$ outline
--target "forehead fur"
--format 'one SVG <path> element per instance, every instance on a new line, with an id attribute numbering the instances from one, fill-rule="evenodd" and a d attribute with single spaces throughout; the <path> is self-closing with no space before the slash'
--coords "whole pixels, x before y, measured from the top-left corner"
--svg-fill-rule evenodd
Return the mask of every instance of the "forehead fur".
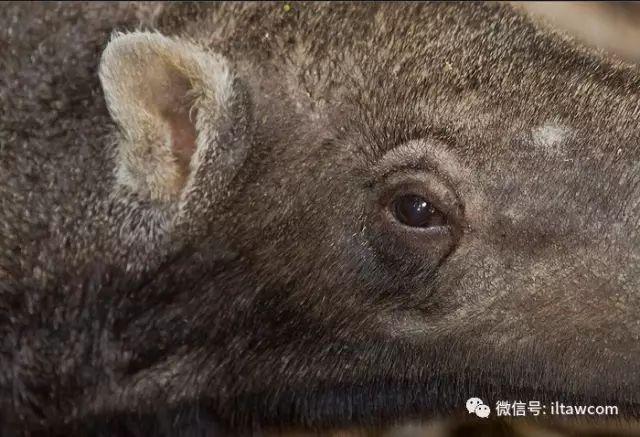
<path id="1" fill-rule="evenodd" d="M 375 103 L 385 104 L 391 111 L 421 99 L 435 106 L 442 98 L 457 99 L 461 92 L 478 91 L 487 104 L 509 102 L 512 117 L 528 117 L 532 122 L 530 129 L 560 115 L 572 123 L 599 125 L 604 121 L 628 126 L 630 114 L 638 114 L 638 72 L 633 66 L 605 59 L 599 54 L 582 48 L 565 37 L 542 31 L 525 17 L 514 12 L 505 4 L 487 4 L 482 9 L 466 3 L 426 3 L 398 6 L 378 3 L 354 9 L 346 5 L 325 5 L 318 3 L 302 3 L 285 13 L 280 7 L 260 7 L 240 4 L 191 10 L 187 5 L 168 8 L 158 22 L 161 29 L 207 40 L 227 53 L 231 51 L 249 59 L 260 68 L 275 68 L 283 74 L 282 81 L 295 81 L 316 100 L 323 101 L 347 99 L 366 104 L 368 110 L 383 112 Z M 178 14 L 190 15 L 189 22 L 170 18 Z M 241 24 L 246 21 L 258 23 L 249 29 Z M 611 103 L 605 111 L 602 101 Z"/>

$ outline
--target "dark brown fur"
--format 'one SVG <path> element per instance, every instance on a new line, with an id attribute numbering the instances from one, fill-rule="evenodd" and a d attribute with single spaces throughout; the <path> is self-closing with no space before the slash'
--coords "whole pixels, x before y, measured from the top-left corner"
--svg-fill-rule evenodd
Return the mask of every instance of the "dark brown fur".
<path id="1" fill-rule="evenodd" d="M 563 400 L 568 402 L 618 405 L 623 416 L 640 414 L 639 218 L 640 208 L 640 75 L 636 66 L 614 61 L 536 25 L 503 4 L 298 4 L 285 11 L 282 4 L 190 5 L 157 6 L 65 4 L 10 5 L 1 12 L 0 130 L 0 429 L 73 433 L 187 434 L 210 426 L 254 430 L 273 425 L 316 427 L 385 423 L 463 410 L 465 398 Z M 169 36 L 194 40 L 229 59 L 247 95 L 241 125 L 224 127 L 225 145 L 241 141 L 249 151 L 230 184 L 217 191 L 219 180 L 199 179 L 183 224 L 167 235 L 158 229 L 175 206 L 126 191 L 114 196 L 114 126 L 105 106 L 97 76 L 99 58 L 113 29 L 129 30 L 150 26 Z M 462 204 L 462 216 L 452 249 L 436 256 L 414 235 L 405 240 L 381 225 L 377 202 L 388 183 L 380 174 L 380 159 L 415 140 L 423 151 L 408 150 L 384 171 L 394 174 L 408 168 L 445 180 Z"/>

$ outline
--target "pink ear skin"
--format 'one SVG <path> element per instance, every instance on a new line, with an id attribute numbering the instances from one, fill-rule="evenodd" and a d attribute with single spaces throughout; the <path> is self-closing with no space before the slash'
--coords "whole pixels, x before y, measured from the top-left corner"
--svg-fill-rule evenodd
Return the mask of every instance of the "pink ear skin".
<path id="1" fill-rule="evenodd" d="M 181 173 L 186 177 L 189 172 L 189 168 L 191 160 L 197 148 L 197 134 L 194 121 L 197 116 L 196 110 L 190 112 L 189 105 L 183 105 L 175 108 L 171 108 L 167 110 L 162 114 L 170 130 L 171 140 L 171 148 L 175 157 Z"/>

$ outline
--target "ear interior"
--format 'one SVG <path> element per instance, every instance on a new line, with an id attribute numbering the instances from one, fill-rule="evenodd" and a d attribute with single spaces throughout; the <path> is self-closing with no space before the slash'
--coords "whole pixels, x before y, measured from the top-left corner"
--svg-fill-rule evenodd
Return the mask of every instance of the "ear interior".
<path id="1" fill-rule="evenodd" d="M 138 193 L 157 200 L 176 200 L 184 190 L 192 170 L 192 163 L 200 141 L 198 125 L 200 107 L 206 107 L 209 112 L 220 111 L 220 89 L 226 97 L 231 96 L 231 80 L 225 61 L 221 58 L 189 43 L 172 39 L 156 33 L 137 32 L 132 34 L 116 35 L 104 51 L 100 67 L 100 77 L 110 113 L 119 126 L 122 133 L 118 151 L 117 175 L 119 183 Z M 213 100 L 205 105 L 205 100 Z"/>
<path id="2" fill-rule="evenodd" d="M 188 77 L 183 76 L 173 65 L 160 65 L 160 70 L 148 79 L 153 82 L 148 91 L 147 100 L 145 106 L 157 110 L 158 119 L 163 128 L 168 130 L 169 142 L 169 147 L 175 159 L 178 170 L 181 174 L 187 175 L 191 159 L 196 149 L 197 134 L 195 124 L 197 116 L 197 110 L 194 106 L 194 100 L 190 93 L 192 86 L 189 81 Z"/>
<path id="3" fill-rule="evenodd" d="M 181 172 L 186 175 L 187 174 L 192 157 L 196 150 L 197 135 L 194 121 L 197 116 L 197 110 L 191 112 L 189 102 L 174 108 L 168 108 L 162 115 L 169 127 L 171 140 L 171 148 Z M 185 87 L 183 96 L 186 96 L 188 91 Z M 194 117 L 193 121 L 190 116 Z"/>

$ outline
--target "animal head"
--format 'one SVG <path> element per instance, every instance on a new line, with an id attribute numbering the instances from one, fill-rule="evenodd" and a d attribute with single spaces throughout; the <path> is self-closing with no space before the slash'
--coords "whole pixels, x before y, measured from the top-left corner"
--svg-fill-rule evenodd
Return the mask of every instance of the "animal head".
<path id="1" fill-rule="evenodd" d="M 559 398 L 617 404 L 630 416 L 639 413 L 639 240 L 640 76 L 636 67 L 612 61 L 549 31 L 543 32 L 505 5 L 423 4 L 404 7 L 300 4 L 287 11 L 277 6 L 237 5 L 169 9 L 153 31 L 115 33 L 102 53 L 99 72 L 104 97 L 115 127 L 111 138 L 115 153 L 106 154 L 114 173 L 106 196 L 85 199 L 86 213 L 61 253 L 54 250 L 61 240 L 53 240 L 39 280 L 11 277 L 14 294 L 40 296 L 47 341 L 72 348 L 73 356 L 35 342 L 31 349 L 51 358 L 59 370 L 52 378 L 65 384 L 55 408 L 38 399 L 39 411 L 29 409 L 26 395 L 13 404 L 47 420 L 66 408 L 74 419 L 197 408 L 232 426 L 302 425 L 319 427 L 463 411 L 466 398 Z M 45 378 L 19 366 L 20 379 L 41 382 Z M 56 340 L 56 326 L 70 335 Z"/>

